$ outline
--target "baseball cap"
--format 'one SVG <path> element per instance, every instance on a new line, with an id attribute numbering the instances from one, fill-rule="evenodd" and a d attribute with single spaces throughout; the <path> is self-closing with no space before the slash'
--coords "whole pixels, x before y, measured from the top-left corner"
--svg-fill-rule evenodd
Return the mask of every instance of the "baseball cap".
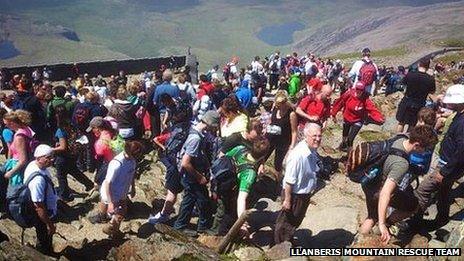
<path id="1" fill-rule="evenodd" d="M 220 120 L 220 116 L 218 112 L 214 110 L 209 110 L 203 115 L 202 120 L 205 124 L 211 127 L 215 127 L 215 128 L 219 127 Z"/>
<path id="2" fill-rule="evenodd" d="M 464 103 L 464 85 L 460 84 L 455 84 L 457 85 L 453 85 L 448 88 L 445 95 L 443 99 L 443 103 L 452 104 L 459 104 Z"/>
<path id="3" fill-rule="evenodd" d="M 100 128 L 104 126 L 105 125 L 105 121 L 103 117 L 97 116 L 90 121 L 89 126 L 86 130 L 86 132 L 91 132 L 93 128 Z"/>
<path id="4" fill-rule="evenodd" d="M 39 145 L 38 145 L 34 152 L 34 157 L 37 158 L 45 156 L 48 156 L 53 154 L 53 150 L 49 145 L 41 144 Z"/>
<path id="5" fill-rule="evenodd" d="M 359 81 L 355 84 L 354 88 L 357 90 L 365 90 L 365 84 L 363 82 Z"/>

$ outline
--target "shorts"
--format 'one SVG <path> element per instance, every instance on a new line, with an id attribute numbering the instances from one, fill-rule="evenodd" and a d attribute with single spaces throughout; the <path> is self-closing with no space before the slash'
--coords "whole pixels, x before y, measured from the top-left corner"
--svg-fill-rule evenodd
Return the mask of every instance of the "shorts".
<path id="1" fill-rule="evenodd" d="M 177 194 L 183 191 L 183 187 L 181 183 L 181 175 L 179 172 L 175 163 L 175 159 L 172 159 L 172 157 L 167 156 L 163 157 L 160 157 L 160 160 L 166 168 L 165 184 L 165 188 L 172 192 L 173 193 Z"/>
<path id="2" fill-rule="evenodd" d="M 424 106 L 416 101 L 412 100 L 411 98 L 405 97 L 404 97 L 399 104 L 396 116 L 397 121 L 402 124 L 407 124 L 410 126 L 415 126 L 417 122 L 418 113 L 420 109 Z"/>
<path id="3" fill-rule="evenodd" d="M 418 205 L 418 200 L 415 196 L 412 187 L 409 186 L 405 191 L 396 190 L 393 195 L 390 201 L 389 206 L 394 208 L 398 210 L 412 212 L 417 210 Z M 378 207 L 379 197 L 380 191 L 382 187 L 377 184 L 370 184 L 366 186 L 362 186 L 362 188 L 366 197 L 366 202 L 368 217 L 375 220 L 378 220 Z"/>

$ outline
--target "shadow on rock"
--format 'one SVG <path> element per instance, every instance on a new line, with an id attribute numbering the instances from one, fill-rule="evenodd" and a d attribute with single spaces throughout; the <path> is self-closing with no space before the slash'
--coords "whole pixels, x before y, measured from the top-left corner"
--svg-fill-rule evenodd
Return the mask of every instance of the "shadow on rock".
<path id="1" fill-rule="evenodd" d="M 303 247 L 322 248 L 328 248 L 326 247 L 336 248 L 343 247 L 351 245 L 354 239 L 354 234 L 344 229 L 334 229 L 332 230 L 325 230 L 320 232 L 314 236 L 309 238 L 303 236 L 303 237 L 298 236 L 298 241 L 303 240 L 302 245 Z M 302 233 L 298 229 L 297 233 Z"/>
<path id="2" fill-rule="evenodd" d="M 152 210 L 152 208 L 150 206 L 143 202 L 130 202 L 128 206 L 127 219 L 143 219 L 147 218 L 150 214 Z"/>
<path id="3" fill-rule="evenodd" d="M 118 247 L 128 240 L 127 239 L 115 240 L 106 239 L 98 241 L 93 241 L 88 243 L 81 249 L 77 249 L 69 246 L 65 249 L 59 254 L 64 256 L 70 260 L 105 260 L 108 254 L 113 247 Z"/>
<path id="4" fill-rule="evenodd" d="M 59 201 L 58 205 L 59 213 L 59 218 L 60 222 L 66 223 L 68 224 L 72 222 L 72 221 L 79 220 L 79 216 L 84 216 L 88 213 L 93 209 L 93 206 L 91 202 L 85 202 L 77 204 L 74 206 L 70 206 L 63 202 Z"/>

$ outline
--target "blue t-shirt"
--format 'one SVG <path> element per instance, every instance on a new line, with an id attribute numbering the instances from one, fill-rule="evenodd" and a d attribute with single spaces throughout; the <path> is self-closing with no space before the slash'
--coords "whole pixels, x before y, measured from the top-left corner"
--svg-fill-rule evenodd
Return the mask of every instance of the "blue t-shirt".
<path id="1" fill-rule="evenodd" d="M 163 82 L 163 83 L 157 86 L 154 93 L 153 100 L 153 101 L 158 108 L 159 108 L 160 112 L 165 112 L 166 109 L 164 105 L 162 105 L 160 100 L 162 94 L 167 94 L 173 98 L 178 98 L 180 95 L 180 91 L 178 87 L 178 86 L 170 84 L 169 82 Z"/>
<path id="2" fill-rule="evenodd" d="M 67 138 L 67 133 L 65 132 L 66 131 L 60 128 L 58 128 L 55 133 L 55 137 L 57 140 L 58 142 L 60 138 Z"/>
<path id="3" fill-rule="evenodd" d="M 13 142 L 14 132 L 11 130 L 7 128 L 5 128 L 2 132 L 2 137 L 4 141 L 8 144 L 12 143 Z"/>

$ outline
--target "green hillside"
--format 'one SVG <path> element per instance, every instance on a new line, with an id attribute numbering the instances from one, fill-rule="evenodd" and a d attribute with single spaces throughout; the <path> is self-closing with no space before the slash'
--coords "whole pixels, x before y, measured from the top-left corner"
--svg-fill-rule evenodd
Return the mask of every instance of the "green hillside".
<path id="1" fill-rule="evenodd" d="M 389 1 L 378 3 L 364 0 L 336 1 L 308 0 L 239 0 L 235 1 L 219 0 L 212 1 L 184 0 L 161 0 L 157 1 L 141 0 L 119 0 L 115 1 L 101 0 L 69 0 L 65 1 L 53 0 L 0 0 L 0 15 L 7 25 L 0 28 L 0 33 L 10 33 L 9 38 L 23 54 L 14 58 L 0 61 L 0 65 L 63 61 L 110 59 L 126 57 L 144 57 L 177 54 L 185 54 L 188 46 L 192 46 L 192 52 L 199 56 L 202 70 L 214 64 L 226 62 L 232 55 L 236 55 L 247 61 L 256 55 L 266 55 L 278 49 L 285 53 L 291 50 L 293 45 L 277 46 L 269 45 L 256 37 L 257 31 L 266 26 L 296 21 L 304 25 L 305 29 L 293 33 L 295 40 L 302 39 L 316 28 L 320 28 L 326 24 L 332 26 L 358 16 L 366 9 L 380 7 L 392 4 L 399 5 L 403 4 L 416 5 L 419 1 Z M 49 27 L 64 27 L 76 32 L 81 42 L 75 42 L 50 33 Z M 339 21 L 337 17 L 343 17 L 344 21 Z"/>

